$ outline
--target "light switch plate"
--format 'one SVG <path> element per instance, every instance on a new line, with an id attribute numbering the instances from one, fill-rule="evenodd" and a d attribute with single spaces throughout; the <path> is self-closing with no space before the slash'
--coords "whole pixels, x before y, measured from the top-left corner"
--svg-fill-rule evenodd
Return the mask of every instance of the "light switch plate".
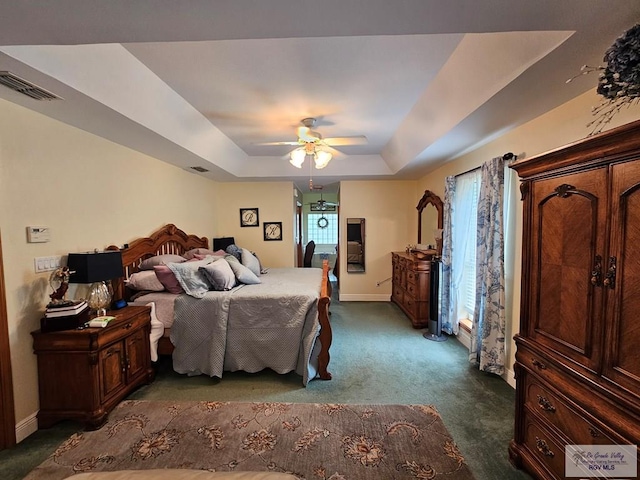
<path id="1" fill-rule="evenodd" d="M 28 243 L 44 243 L 50 241 L 50 230 L 48 227 L 38 226 L 27 226 L 27 239 Z"/>

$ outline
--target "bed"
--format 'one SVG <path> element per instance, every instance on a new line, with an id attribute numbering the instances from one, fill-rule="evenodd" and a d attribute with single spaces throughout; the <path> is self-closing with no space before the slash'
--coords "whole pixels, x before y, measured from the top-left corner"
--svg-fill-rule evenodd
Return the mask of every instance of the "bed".
<path id="1" fill-rule="evenodd" d="M 162 355 L 173 355 L 174 370 L 190 375 L 204 374 L 221 378 L 223 371 L 243 370 L 254 373 L 268 367 L 279 373 L 294 371 L 302 376 L 304 385 L 315 377 L 330 381 L 331 375 L 328 371 L 332 333 L 329 317 L 331 286 L 328 277 L 329 266 L 326 260 L 321 269 L 286 268 L 282 269 L 271 268 L 262 276 L 259 284 L 237 286 L 228 291 L 208 291 L 200 298 L 168 292 L 136 292 L 127 287 L 127 280 L 137 273 L 145 260 L 162 255 L 183 255 L 196 249 L 208 249 L 208 239 L 187 234 L 172 224 L 168 224 L 148 237 L 136 239 L 121 249 L 125 277 L 113 281 L 114 299 L 121 299 L 134 304 L 153 304 L 152 335 L 157 337 L 157 354 Z M 112 245 L 109 250 L 119 249 Z"/>
<path id="2" fill-rule="evenodd" d="M 363 257 L 362 244 L 357 241 L 347 241 L 347 263 L 361 264 L 365 262 L 363 262 Z"/>

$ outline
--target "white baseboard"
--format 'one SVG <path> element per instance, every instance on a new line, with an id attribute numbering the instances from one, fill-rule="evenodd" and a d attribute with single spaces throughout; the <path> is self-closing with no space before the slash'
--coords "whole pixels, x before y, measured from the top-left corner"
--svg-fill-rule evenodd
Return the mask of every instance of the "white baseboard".
<path id="1" fill-rule="evenodd" d="M 30 435 L 34 433 L 38 430 L 37 411 L 18 423 L 15 428 L 16 442 L 19 443 Z"/>
<path id="2" fill-rule="evenodd" d="M 386 302 L 390 302 L 390 294 L 345 294 L 339 293 L 339 301 L 367 301 Z"/>
<path id="3" fill-rule="evenodd" d="M 514 371 L 510 369 L 506 369 L 504 375 L 503 373 L 502 377 L 514 390 L 516 387 L 515 373 Z"/>

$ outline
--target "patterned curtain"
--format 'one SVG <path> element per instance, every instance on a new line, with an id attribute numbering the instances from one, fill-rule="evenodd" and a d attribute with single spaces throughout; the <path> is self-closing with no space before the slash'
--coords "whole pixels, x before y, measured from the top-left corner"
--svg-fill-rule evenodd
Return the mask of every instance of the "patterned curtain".
<path id="1" fill-rule="evenodd" d="M 505 295 L 503 210 L 504 198 L 504 159 L 498 156 L 482 165 L 481 172 L 480 194 L 478 204 L 477 246 L 476 255 L 476 297 L 470 349 L 470 361 L 478 364 L 480 370 L 499 375 L 504 374 L 505 338 Z"/>
<path id="2" fill-rule="evenodd" d="M 442 254 L 441 289 L 441 303 L 442 309 L 441 314 L 442 330 L 449 334 L 458 334 L 458 323 L 454 316 L 453 307 L 453 302 L 451 302 L 451 291 L 452 277 L 451 273 L 452 257 L 452 224 L 453 200 L 455 192 L 455 176 L 448 176 L 445 180 L 443 223 Z"/>

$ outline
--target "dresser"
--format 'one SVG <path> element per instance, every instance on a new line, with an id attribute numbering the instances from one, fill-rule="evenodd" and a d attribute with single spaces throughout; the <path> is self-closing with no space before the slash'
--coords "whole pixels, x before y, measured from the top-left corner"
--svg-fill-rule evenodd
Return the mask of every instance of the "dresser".
<path id="1" fill-rule="evenodd" d="M 398 305 L 409 318 L 414 328 L 428 328 L 430 314 L 430 284 L 432 255 L 421 255 L 422 259 L 412 253 L 398 252 L 392 252 L 392 290 L 391 301 Z"/>
<path id="2" fill-rule="evenodd" d="M 134 389 L 153 380 L 154 373 L 151 367 L 149 338 L 150 330 L 150 306 L 128 306 L 123 309 L 107 313 L 116 317 L 105 328 L 86 328 L 43 333 L 39 330 L 32 333 L 34 351 L 37 356 L 40 409 L 38 415 L 39 428 L 46 428 L 63 419 L 71 419 L 83 422 L 88 430 L 97 428 L 105 422 L 109 412 Z"/>
<path id="3" fill-rule="evenodd" d="M 521 311 L 520 331 L 516 336 L 516 401 L 514 437 L 509 448 L 511 462 L 539 479 L 565 479 L 565 445 L 640 444 L 640 217 L 640 120 L 512 165 L 519 175 L 524 206 Z"/>

